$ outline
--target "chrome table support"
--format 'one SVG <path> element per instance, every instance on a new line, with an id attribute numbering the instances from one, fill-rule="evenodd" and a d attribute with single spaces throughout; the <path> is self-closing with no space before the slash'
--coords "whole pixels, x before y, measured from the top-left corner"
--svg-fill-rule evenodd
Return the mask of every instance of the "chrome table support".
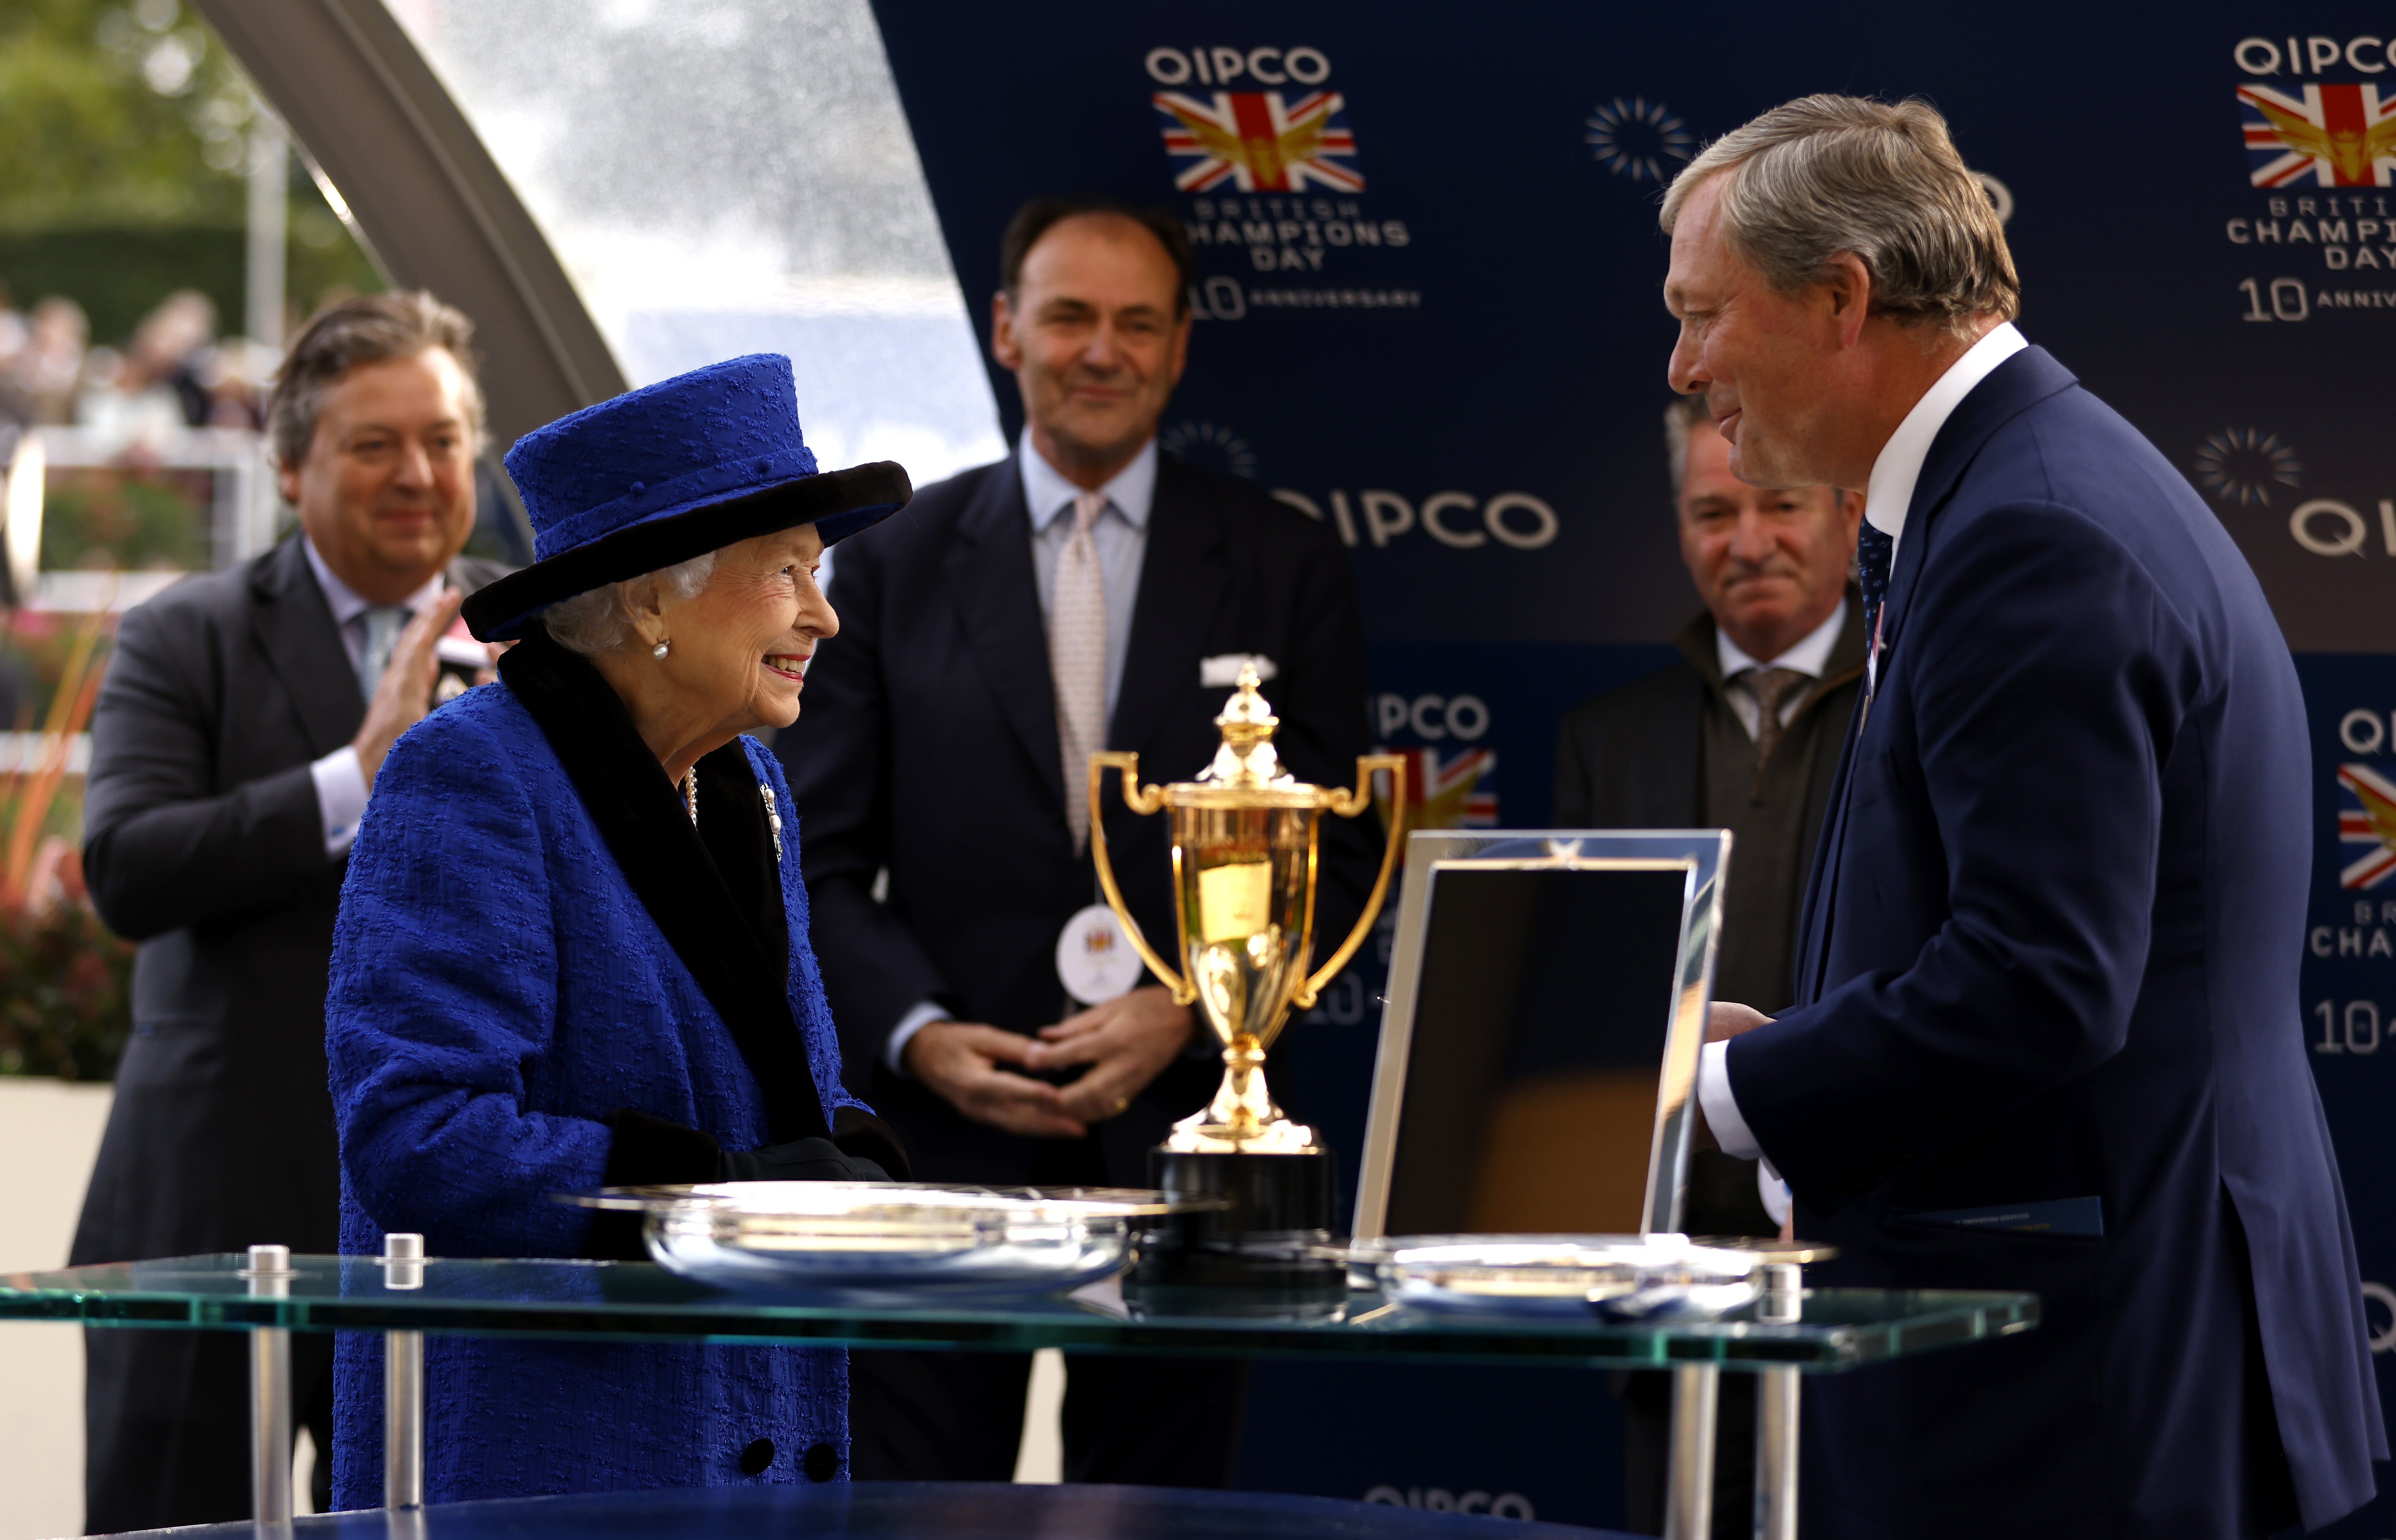
<path id="1" fill-rule="evenodd" d="M 1675 1367 L 1664 1540 L 1710 1540 L 1716 1424 L 1720 1369 L 1711 1363 Z"/>
<path id="2" fill-rule="evenodd" d="M 263 1326 L 250 1333 L 250 1432 L 254 1520 L 259 1525 L 289 1526 L 293 1514 L 292 1477 L 294 1454 L 290 1396 L 290 1351 L 288 1329 Z M 288 1247 L 281 1245 L 252 1245 L 247 1252 L 248 1268 L 244 1272 L 251 1296 L 287 1296 L 292 1272 Z"/>
<path id="3" fill-rule="evenodd" d="M 420 1509 L 424 1501 L 424 1400 L 423 1337 L 419 1331 L 392 1330 L 385 1333 L 385 1425 L 384 1507 L 394 1510 Z M 385 1234 L 383 1261 L 386 1287 L 393 1290 L 416 1290 L 423 1286 L 423 1237 L 419 1233 L 396 1232 Z"/>
<path id="4" fill-rule="evenodd" d="M 1798 1531 L 1799 1416 L 1801 1382 L 1799 1371 L 1789 1366 L 1764 1369 L 1758 1375 L 1754 1531 L 1755 1540 L 1795 1540 Z M 1764 1265 L 1764 1291 L 1757 1314 L 1760 1323 L 1794 1323 L 1803 1318 L 1802 1266 L 1791 1263 L 1770 1263 Z"/>

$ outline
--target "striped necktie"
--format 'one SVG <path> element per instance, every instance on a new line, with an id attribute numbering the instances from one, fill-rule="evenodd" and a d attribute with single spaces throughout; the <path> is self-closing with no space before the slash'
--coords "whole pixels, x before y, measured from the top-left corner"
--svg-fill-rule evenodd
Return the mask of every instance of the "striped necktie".
<path id="1" fill-rule="evenodd" d="M 1795 669 L 1777 667 L 1756 667 L 1744 671 L 1744 682 L 1758 709 L 1758 723 L 1754 740 L 1757 757 L 1757 784 L 1760 790 L 1764 771 L 1785 733 L 1784 710 L 1792 693 L 1812 683 L 1812 677 Z"/>
<path id="2" fill-rule="evenodd" d="M 370 704 L 393 652 L 398 636 L 411 617 L 410 611 L 404 606 L 372 606 L 362 612 L 364 637 L 357 666 L 357 674 L 363 697 Z"/>
<path id="3" fill-rule="evenodd" d="M 1050 616 L 1049 644 L 1064 780 L 1064 814 L 1078 853 L 1088 839 L 1087 763 L 1089 755 L 1104 748 L 1107 618 L 1103 575 L 1092 533 L 1093 524 L 1109 504 L 1104 493 L 1086 492 L 1075 497 L 1073 524 L 1060 554 Z"/>

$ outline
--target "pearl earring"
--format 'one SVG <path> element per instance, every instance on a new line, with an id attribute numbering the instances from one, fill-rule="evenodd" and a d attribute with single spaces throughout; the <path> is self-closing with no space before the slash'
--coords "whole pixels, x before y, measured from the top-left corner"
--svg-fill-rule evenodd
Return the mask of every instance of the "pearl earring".
<path id="1" fill-rule="evenodd" d="M 652 657 L 657 659 L 662 660 L 668 656 L 670 649 L 670 641 L 661 640 L 652 650 Z"/>

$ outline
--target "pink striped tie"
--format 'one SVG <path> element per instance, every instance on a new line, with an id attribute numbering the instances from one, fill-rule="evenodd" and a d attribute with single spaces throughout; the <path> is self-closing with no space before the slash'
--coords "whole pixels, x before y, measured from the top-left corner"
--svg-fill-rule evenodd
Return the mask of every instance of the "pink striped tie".
<path id="1" fill-rule="evenodd" d="M 1060 554 L 1050 617 L 1049 647 L 1064 777 L 1064 810 L 1077 853 L 1088 843 L 1087 785 L 1087 757 L 1104 747 L 1106 729 L 1104 705 L 1107 623 L 1104 582 L 1091 527 L 1109 501 L 1103 493 L 1086 491 L 1074 498 L 1074 524 Z"/>

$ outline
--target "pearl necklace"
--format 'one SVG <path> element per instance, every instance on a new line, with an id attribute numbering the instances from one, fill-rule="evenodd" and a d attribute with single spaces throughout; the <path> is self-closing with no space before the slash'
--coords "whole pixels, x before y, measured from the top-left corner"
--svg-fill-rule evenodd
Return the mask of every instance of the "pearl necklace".
<path id="1" fill-rule="evenodd" d="M 691 825 L 695 829 L 698 823 L 696 777 L 695 768 L 687 772 L 682 787 L 683 798 Z"/>

